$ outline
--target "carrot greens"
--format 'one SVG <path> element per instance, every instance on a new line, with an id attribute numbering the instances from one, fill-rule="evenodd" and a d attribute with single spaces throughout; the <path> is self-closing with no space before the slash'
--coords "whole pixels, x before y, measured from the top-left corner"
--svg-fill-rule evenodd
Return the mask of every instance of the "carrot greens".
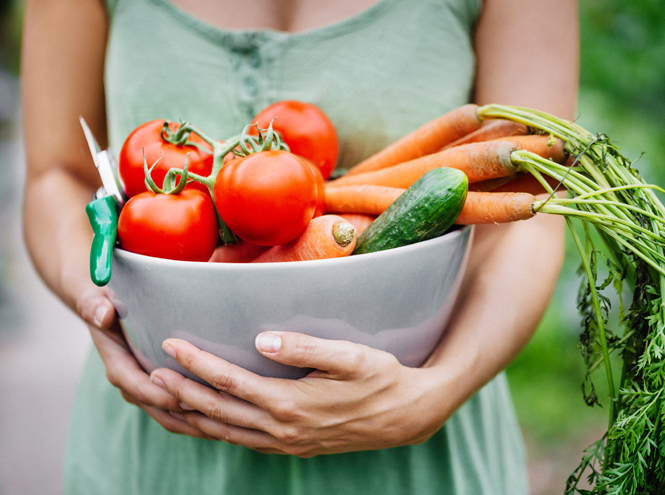
<path id="1" fill-rule="evenodd" d="M 582 260 L 581 271 L 586 275 L 577 305 L 584 320 L 580 343 L 586 369 L 582 390 L 587 405 L 606 404 L 608 413 L 608 430 L 602 437 L 586 449 L 579 466 L 568 479 L 565 493 L 586 495 L 615 494 L 627 495 L 665 493 L 665 300 L 665 209 L 655 192 L 663 189 L 645 183 L 635 168 L 603 134 L 594 135 L 575 124 L 536 110 L 498 105 L 486 105 L 478 109 L 479 119 L 505 119 L 528 126 L 535 132 L 564 140 L 566 149 L 575 159 L 572 167 L 565 167 L 527 151 L 514 151 L 510 156 L 519 171 L 531 173 L 551 195 L 534 203 L 533 211 L 564 216 Z M 608 327 L 609 299 L 602 292 L 611 286 L 619 294 L 621 329 L 613 330 Z M 598 397 L 590 377 L 591 371 L 600 366 L 604 367 L 609 393 L 607 400 Z M 569 192 L 569 199 L 559 198 L 547 180 L 552 177 Z M 624 309 L 621 296 L 625 287 L 632 292 L 632 304 Z M 591 490 L 582 489 L 578 483 L 586 475 L 592 486 Z M 602 264 L 607 267 L 607 276 L 600 280 L 599 270 Z M 611 354 L 619 358 L 610 360 Z"/>

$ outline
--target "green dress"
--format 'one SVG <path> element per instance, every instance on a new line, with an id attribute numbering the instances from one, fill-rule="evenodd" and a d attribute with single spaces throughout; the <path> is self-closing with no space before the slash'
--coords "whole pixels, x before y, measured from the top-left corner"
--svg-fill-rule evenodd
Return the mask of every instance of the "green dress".
<path id="1" fill-rule="evenodd" d="M 474 77 L 474 57 L 470 39 L 480 6 L 478 0 L 382 0 L 357 15 L 322 28 L 299 33 L 270 31 L 222 31 L 178 9 L 166 0 L 108 0 L 110 26 L 105 78 L 110 146 L 117 156 L 125 137 L 140 123 L 159 118 L 191 121 L 214 137 L 223 138 L 236 134 L 261 108 L 276 100 L 297 99 L 316 103 L 329 115 L 338 130 L 341 144 L 338 168 L 347 168 L 427 121 L 469 101 Z M 100 358 L 93 350 L 84 371 L 71 422 L 65 463 L 64 494 L 140 495 L 153 494 L 317 494 L 517 495 L 527 493 L 524 446 L 503 373 L 462 406 L 439 432 L 421 445 L 308 458 L 260 454 L 247 448 L 168 433 L 140 409 L 127 403 L 106 379 Z"/>

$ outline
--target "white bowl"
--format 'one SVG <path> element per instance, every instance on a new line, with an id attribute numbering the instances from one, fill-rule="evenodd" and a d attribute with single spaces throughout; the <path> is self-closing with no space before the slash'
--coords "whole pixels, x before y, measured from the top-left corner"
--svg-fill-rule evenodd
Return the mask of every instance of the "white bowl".
<path id="1" fill-rule="evenodd" d="M 118 312 L 122 329 L 138 361 L 149 372 L 159 367 L 168 367 L 197 380 L 163 351 L 161 345 L 167 337 L 183 338 L 200 348 L 260 375 L 287 378 L 300 378 L 312 370 L 286 366 L 263 357 L 254 347 L 255 336 L 266 330 L 299 332 L 322 338 L 356 342 L 392 353 L 406 366 L 417 367 L 425 361 L 439 341 L 448 321 L 459 291 L 469 249 L 472 229 L 467 227 L 447 233 L 441 237 L 397 249 L 336 259 L 284 263 L 240 264 L 184 262 L 148 257 L 115 249 L 108 293 Z"/>

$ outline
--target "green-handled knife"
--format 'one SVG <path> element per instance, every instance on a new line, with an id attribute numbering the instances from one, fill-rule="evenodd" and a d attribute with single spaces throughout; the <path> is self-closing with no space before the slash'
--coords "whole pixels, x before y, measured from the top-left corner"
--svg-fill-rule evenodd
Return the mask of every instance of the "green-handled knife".
<path id="1" fill-rule="evenodd" d="M 111 278 L 112 256 L 117 234 L 118 212 L 122 207 L 126 200 L 119 183 L 115 159 L 109 149 L 102 151 L 83 117 L 79 118 L 96 167 L 101 177 L 102 185 L 96 192 L 92 201 L 85 207 L 94 235 L 90 253 L 90 275 L 93 282 L 100 287 L 107 284 Z"/>

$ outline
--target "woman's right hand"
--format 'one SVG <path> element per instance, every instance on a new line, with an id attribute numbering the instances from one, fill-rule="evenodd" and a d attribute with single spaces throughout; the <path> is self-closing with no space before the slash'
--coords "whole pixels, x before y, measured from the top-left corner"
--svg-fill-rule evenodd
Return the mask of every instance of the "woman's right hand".
<path id="1" fill-rule="evenodd" d="M 141 367 L 131 352 L 125 339 L 120 330 L 114 306 L 106 295 L 105 290 L 100 288 L 92 288 L 84 291 L 77 300 L 77 311 L 87 324 L 94 344 L 98 351 L 105 366 L 107 380 L 118 389 L 126 401 L 141 408 L 169 432 L 187 435 L 200 438 L 212 439 L 213 438 L 185 421 L 182 415 L 183 410 L 177 399 L 161 388 L 150 381 L 149 376 Z"/>

